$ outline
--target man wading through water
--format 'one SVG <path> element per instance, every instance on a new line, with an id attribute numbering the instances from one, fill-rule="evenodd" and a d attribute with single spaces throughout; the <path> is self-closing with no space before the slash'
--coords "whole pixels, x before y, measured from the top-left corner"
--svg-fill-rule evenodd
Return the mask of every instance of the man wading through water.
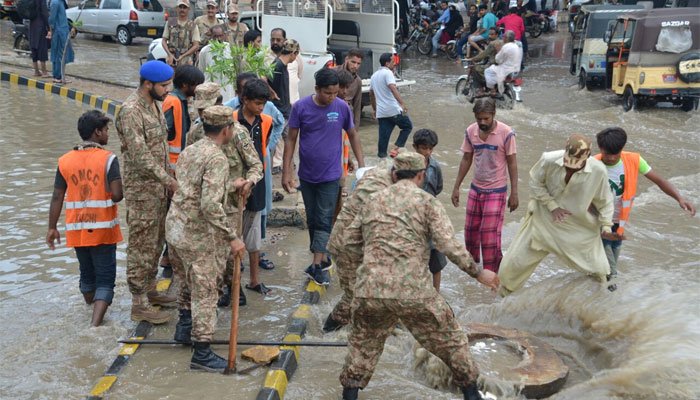
<path id="1" fill-rule="evenodd" d="M 367 386 L 382 353 L 385 341 L 400 320 L 420 344 L 447 364 L 454 374 L 454 383 L 461 388 L 465 399 L 473 400 L 483 399 L 477 389 L 478 370 L 471 360 L 467 335 L 461 328 L 448 304 L 433 287 L 431 274 L 427 267 L 431 240 L 434 247 L 443 253 L 462 270 L 486 286 L 495 290 L 498 286 L 498 278 L 494 272 L 480 269 L 461 243 L 454 238 L 454 231 L 448 216 L 440 201 L 421 189 L 425 176 L 426 158 L 418 153 L 404 152 L 396 156 L 392 173 L 393 185 L 372 195 L 345 233 L 341 246 L 358 246 L 364 254 L 363 261 L 358 270 L 352 309 L 352 327 L 348 342 L 348 353 L 340 378 L 343 389 L 343 400 L 356 400 L 359 390 Z"/>
<path id="2" fill-rule="evenodd" d="M 132 297 L 131 319 L 135 321 L 146 321 L 156 324 L 163 324 L 171 318 L 167 312 L 155 309 L 150 305 L 170 305 L 176 300 L 174 296 L 159 294 L 156 290 L 156 278 L 158 267 L 158 260 L 164 244 L 164 229 L 166 210 L 166 200 L 178 189 L 178 183 L 169 171 L 167 147 L 167 129 L 160 102 L 164 100 L 172 83 L 173 69 L 165 63 L 155 60 L 144 63 L 140 70 L 140 85 L 125 101 L 116 117 L 115 124 L 121 143 L 121 150 L 124 162 L 123 186 L 127 209 L 126 217 L 129 233 L 129 241 L 127 249 L 127 281 Z"/>

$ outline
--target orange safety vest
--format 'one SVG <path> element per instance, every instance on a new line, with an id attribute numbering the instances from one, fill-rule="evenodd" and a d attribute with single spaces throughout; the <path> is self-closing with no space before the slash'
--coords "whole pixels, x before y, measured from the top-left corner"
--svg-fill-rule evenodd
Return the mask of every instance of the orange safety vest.
<path id="1" fill-rule="evenodd" d="M 88 148 L 80 150 L 74 150 L 61 157 L 58 162 L 58 169 L 67 182 L 66 201 L 66 246 L 71 247 L 83 247 L 119 243 L 122 239 L 117 212 L 117 205 L 112 202 L 107 175 L 112 162 L 117 157 L 109 151 L 99 148 Z"/>
<path id="2" fill-rule="evenodd" d="M 346 131 L 343 131 L 343 147 L 342 151 L 343 161 L 342 159 L 343 167 L 343 175 L 344 177 L 348 175 L 349 157 L 350 149 L 350 145 L 349 138 Z"/>
<path id="3" fill-rule="evenodd" d="M 182 104 L 180 99 L 174 95 L 168 95 L 165 99 L 162 105 L 163 113 L 173 108 L 174 125 L 175 129 L 175 136 L 172 140 L 168 140 L 169 162 L 170 168 L 174 170 L 179 156 L 182 150 L 182 117 Z"/>
<path id="4" fill-rule="evenodd" d="M 624 232 L 625 226 L 628 222 L 637 188 L 637 183 L 640 161 L 640 154 L 631 152 L 621 151 L 621 159 L 623 163 L 624 173 L 625 177 L 623 187 L 623 193 L 621 197 L 622 205 L 619 215 L 619 226 L 616 233 L 623 234 Z M 597 154 L 594 158 L 601 160 L 603 155 Z"/>
<path id="5" fill-rule="evenodd" d="M 267 154 L 267 144 L 268 138 L 271 132 L 272 122 L 273 124 L 272 117 L 266 114 L 260 114 L 261 119 L 262 121 L 261 125 L 262 131 L 262 151 L 263 171 L 266 167 L 265 159 Z M 234 110 L 233 115 L 234 120 L 238 123 L 238 110 Z"/>

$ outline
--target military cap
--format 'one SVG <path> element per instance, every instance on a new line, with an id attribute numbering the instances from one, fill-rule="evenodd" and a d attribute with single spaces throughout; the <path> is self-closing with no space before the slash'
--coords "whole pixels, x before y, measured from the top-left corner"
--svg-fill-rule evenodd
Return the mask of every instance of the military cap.
<path id="1" fill-rule="evenodd" d="M 289 54 L 293 53 L 298 52 L 300 51 L 300 47 L 298 42 L 296 40 L 292 39 L 286 39 L 283 45 L 283 47 L 282 51 L 285 53 Z"/>
<path id="2" fill-rule="evenodd" d="M 410 170 L 417 171 L 426 169 L 426 158 L 422 155 L 415 152 L 409 151 L 403 151 L 398 154 L 394 159 L 393 167 L 397 171 L 406 170 Z"/>
<path id="3" fill-rule="evenodd" d="M 573 169 L 578 169 L 582 167 L 590 155 L 591 151 L 591 140 L 585 136 L 580 134 L 572 134 L 568 139 L 566 145 L 563 161 L 564 166 Z"/>
<path id="4" fill-rule="evenodd" d="M 190 8 L 189 0 L 178 0 L 177 3 L 176 7 L 178 7 L 182 5 L 187 6 L 185 7 Z"/>
<path id="5" fill-rule="evenodd" d="M 211 106 L 215 105 L 217 100 L 220 95 L 221 87 L 218 83 L 212 82 L 206 82 L 199 85 L 195 88 L 195 96 L 194 105 L 195 109 L 204 109 Z"/>
<path id="6" fill-rule="evenodd" d="M 165 63 L 161 61 L 156 60 L 152 60 L 147 62 L 142 65 L 139 72 L 141 78 L 155 83 L 164 82 L 169 80 L 173 77 L 174 71 L 172 67 Z"/>
<path id="7" fill-rule="evenodd" d="M 216 105 L 205 108 L 203 112 L 203 122 L 208 125 L 217 126 L 226 126 L 230 125 L 234 123 L 233 114 L 234 110 L 229 107 L 220 105 Z"/>
<path id="8" fill-rule="evenodd" d="M 207 0 L 206 4 L 207 6 L 211 6 L 218 7 L 218 4 L 216 0 Z"/>
<path id="9" fill-rule="evenodd" d="M 227 13 L 230 14 L 235 13 L 239 13 L 239 9 L 237 4 L 232 2 L 229 2 L 227 6 Z"/>

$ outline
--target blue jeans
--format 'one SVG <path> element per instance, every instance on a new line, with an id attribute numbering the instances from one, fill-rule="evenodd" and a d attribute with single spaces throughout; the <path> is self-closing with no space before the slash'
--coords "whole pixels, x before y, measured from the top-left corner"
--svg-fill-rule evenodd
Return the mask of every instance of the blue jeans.
<path id="1" fill-rule="evenodd" d="M 387 152 L 388 146 L 392 132 L 395 126 L 399 126 L 400 130 L 399 136 L 394 144 L 399 147 L 404 147 L 413 127 L 411 120 L 406 114 L 398 114 L 392 117 L 378 118 L 379 129 L 378 148 L 378 157 L 383 158 L 387 157 Z"/>
<path id="2" fill-rule="evenodd" d="M 436 56 L 438 49 L 439 45 L 439 41 L 441 37 L 443 30 L 444 29 L 438 29 L 437 31 L 432 38 L 432 54 Z"/>
<path id="3" fill-rule="evenodd" d="M 310 250 L 315 253 L 327 253 L 327 245 L 332 227 L 333 217 L 340 188 L 339 180 L 320 183 L 313 183 L 300 179 L 300 184 L 299 188 L 301 192 L 306 213 L 306 219 L 310 240 Z"/>
<path id="4" fill-rule="evenodd" d="M 75 250 L 80 266 L 80 289 L 81 293 L 86 293 L 95 292 L 94 300 L 102 300 L 111 305 L 113 299 L 116 275 L 116 244 L 111 244 L 107 245 L 103 245 L 84 247 L 76 247 Z"/>
<path id="5" fill-rule="evenodd" d="M 464 58 L 463 48 L 464 46 L 468 41 L 469 35 L 465 34 L 457 41 L 456 46 L 457 46 L 456 51 L 460 59 Z"/>

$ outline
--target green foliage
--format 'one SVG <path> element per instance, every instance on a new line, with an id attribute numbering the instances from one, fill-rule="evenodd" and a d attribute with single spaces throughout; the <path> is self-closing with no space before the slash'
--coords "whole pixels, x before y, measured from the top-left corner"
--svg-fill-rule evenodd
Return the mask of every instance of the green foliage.
<path id="1" fill-rule="evenodd" d="M 79 28 L 83 26 L 83 21 L 79 20 L 72 22 L 71 25 L 74 28 Z"/>
<path id="2" fill-rule="evenodd" d="M 251 72 L 261 77 L 267 77 L 272 78 L 274 67 L 266 63 L 265 56 L 268 50 L 264 47 L 258 49 L 251 46 L 246 47 L 238 46 L 234 44 L 213 40 L 209 42 L 211 48 L 213 65 L 208 66 L 205 72 L 210 80 L 221 82 L 225 86 L 229 85 L 235 88 L 236 79 L 239 73 L 246 72 Z"/>

